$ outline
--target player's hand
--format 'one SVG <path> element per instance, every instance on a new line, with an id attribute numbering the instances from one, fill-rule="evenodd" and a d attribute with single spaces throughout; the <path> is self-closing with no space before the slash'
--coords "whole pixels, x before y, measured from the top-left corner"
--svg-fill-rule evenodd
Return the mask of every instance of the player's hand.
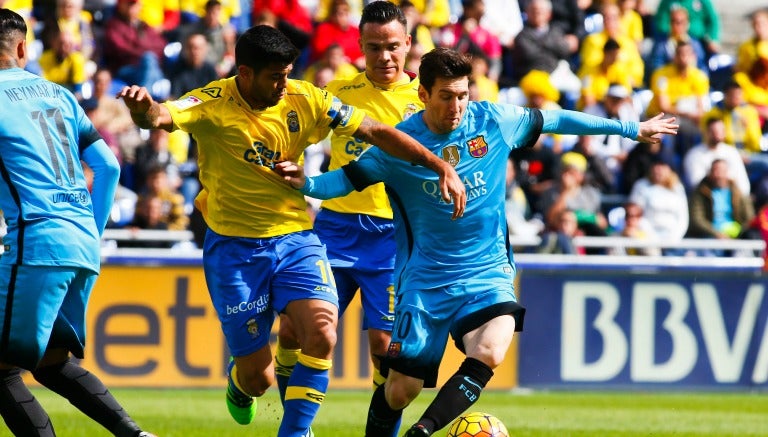
<path id="1" fill-rule="evenodd" d="M 654 143 L 658 142 L 663 134 L 667 134 L 676 135 L 680 124 L 676 123 L 676 118 L 674 117 L 663 119 L 664 113 L 660 113 L 652 118 L 640 123 L 637 139 L 639 141 L 649 143 Z"/>
<path id="2" fill-rule="evenodd" d="M 295 189 L 299 189 L 303 188 L 306 182 L 306 179 L 303 167 L 291 161 L 283 161 L 275 164 L 273 169 L 278 175 L 282 176 L 284 181 L 286 181 L 289 185 Z"/>
<path id="3" fill-rule="evenodd" d="M 447 203 L 453 202 L 454 206 L 452 218 L 454 220 L 462 216 L 465 210 L 466 204 L 466 189 L 461 179 L 453 167 L 449 163 L 444 163 L 439 173 L 439 180 L 441 193 L 443 200 Z"/>
<path id="4" fill-rule="evenodd" d="M 122 98 L 132 114 L 146 114 L 149 110 L 154 102 L 147 88 L 134 85 L 130 86 L 125 86 L 117 93 L 116 98 Z"/>

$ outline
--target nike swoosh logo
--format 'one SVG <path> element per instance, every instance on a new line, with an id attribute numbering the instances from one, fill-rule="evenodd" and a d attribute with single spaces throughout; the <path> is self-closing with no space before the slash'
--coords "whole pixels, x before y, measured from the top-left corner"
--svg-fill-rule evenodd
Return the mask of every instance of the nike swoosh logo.
<path id="1" fill-rule="evenodd" d="M 478 384 L 469 378 L 470 377 L 465 376 L 463 379 L 468 383 L 474 386 L 479 390 L 482 390 L 482 387 Z"/>

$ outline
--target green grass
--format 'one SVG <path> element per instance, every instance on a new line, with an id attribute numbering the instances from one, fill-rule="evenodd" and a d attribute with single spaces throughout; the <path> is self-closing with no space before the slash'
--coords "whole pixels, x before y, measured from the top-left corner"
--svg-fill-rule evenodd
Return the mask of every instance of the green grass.
<path id="1" fill-rule="evenodd" d="M 508 426 L 511 436 L 556 436 L 560 437 L 595 436 L 719 436 L 768 436 L 768 398 L 765 394 L 721 392 L 714 393 L 580 392 L 536 392 L 524 394 L 487 391 L 471 409 L 495 414 Z M 276 390 L 272 388 L 265 397 L 260 399 L 258 416 L 253 424 L 244 427 L 231 420 L 226 410 L 223 390 L 177 390 L 116 389 L 112 391 L 139 424 L 162 437 L 227 436 L 271 437 L 275 435 L 282 414 Z M 369 397 L 367 391 L 331 390 L 313 426 L 317 437 L 362 437 Z M 109 436 L 106 432 L 56 395 L 38 388 L 32 390 L 51 416 L 58 436 Z M 414 422 L 435 394 L 434 390 L 426 390 L 405 412 L 404 425 Z M 0 426 L 0 436 L 10 435 L 7 429 Z M 443 429 L 436 436 L 446 435 Z"/>

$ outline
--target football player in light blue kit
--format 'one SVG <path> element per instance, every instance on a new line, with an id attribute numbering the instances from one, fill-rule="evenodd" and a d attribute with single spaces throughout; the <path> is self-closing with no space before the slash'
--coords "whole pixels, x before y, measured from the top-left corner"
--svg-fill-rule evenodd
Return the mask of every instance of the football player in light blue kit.
<path id="1" fill-rule="evenodd" d="M 26 26 L 22 17 L 8 9 L 0 9 L 0 170 L 0 206 L 7 224 L 7 233 L 3 238 L 4 252 L 0 258 L 0 413 L 11 432 L 18 436 L 55 436 L 50 418 L 19 377 L 21 368 L 29 370 L 39 383 L 62 396 L 113 434 L 120 437 L 147 436 L 127 414 L 98 378 L 69 359 L 69 353 L 82 359 L 85 340 L 85 312 L 89 295 L 100 270 L 100 238 L 108 218 L 119 177 L 118 160 L 97 132 L 71 93 L 62 87 L 23 70 L 26 63 Z M 93 190 L 90 194 L 80 160 L 85 161 L 94 172 Z"/>
<path id="2" fill-rule="evenodd" d="M 396 126 L 454 165 L 466 187 L 467 205 L 463 218 L 451 220 L 451 207 L 442 200 L 434 176 L 425 169 L 395 160 L 373 147 L 341 169 L 312 178 L 305 178 L 300 167 L 286 161 L 276 168 L 291 185 L 310 196 L 323 199 L 341 195 L 383 181 L 386 185 L 394 213 L 397 249 L 395 272 L 396 284 L 395 324 L 387 356 L 382 366 L 388 370 L 387 382 L 375 391 L 371 401 L 365 436 L 397 436 L 397 424 L 404 408 L 418 395 L 422 388 L 436 386 L 437 373 L 449 333 L 466 358 L 456 373 L 445 384 L 419 420 L 404 436 L 428 436 L 447 425 L 474 403 L 504 357 L 515 332 L 522 330 L 524 310 L 517 302 L 513 285 L 515 267 L 508 244 L 504 209 L 506 164 L 510 150 L 534 145 L 540 133 L 585 134 L 616 134 L 644 141 L 656 141 L 655 134 L 675 134 L 677 127 L 673 118 L 662 120 L 662 114 L 642 123 L 614 121 L 571 111 L 544 111 L 507 105 L 468 101 L 468 81 L 472 66 L 467 58 L 450 49 L 435 49 L 423 57 L 419 73 L 421 84 L 418 94 L 427 108 Z"/>

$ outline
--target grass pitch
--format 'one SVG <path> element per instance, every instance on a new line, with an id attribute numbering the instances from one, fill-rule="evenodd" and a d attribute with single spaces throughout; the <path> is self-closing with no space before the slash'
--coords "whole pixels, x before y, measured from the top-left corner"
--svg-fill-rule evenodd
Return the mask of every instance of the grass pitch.
<path id="1" fill-rule="evenodd" d="M 487 391 L 470 410 L 488 412 L 500 418 L 514 437 L 535 436 L 562 437 L 599 436 L 655 436 L 712 436 L 725 437 L 768 436 L 768 397 L 766 393 L 720 392 L 713 393 L 601 392 L 547 392 L 519 393 Z M 111 390 L 142 427 L 162 437 L 195 437 L 228 436 L 271 437 L 276 435 L 281 413 L 277 391 L 273 388 L 259 402 L 259 412 L 253 424 L 246 426 L 237 425 L 228 415 L 224 400 L 224 390 L 180 390 L 116 389 Z M 316 437 L 362 437 L 370 392 L 331 390 L 313 426 Z M 49 413 L 59 437 L 79 436 L 97 437 L 110 435 L 61 398 L 44 389 L 36 388 L 32 390 Z M 437 392 L 426 390 L 405 412 L 403 423 L 408 426 L 415 421 Z M 0 425 L 0 436 L 10 436 L 9 430 Z M 444 436 L 447 429 L 442 429 L 435 436 Z"/>

